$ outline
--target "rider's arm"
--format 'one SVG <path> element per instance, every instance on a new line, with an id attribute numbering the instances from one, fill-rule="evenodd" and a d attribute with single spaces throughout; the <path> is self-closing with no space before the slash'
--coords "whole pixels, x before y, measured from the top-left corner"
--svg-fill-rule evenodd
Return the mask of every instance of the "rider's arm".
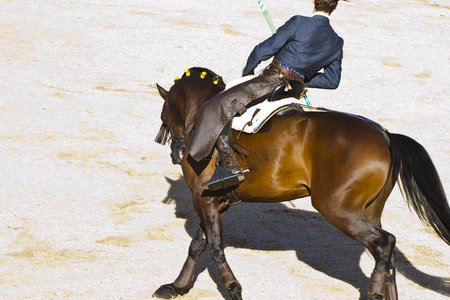
<path id="1" fill-rule="evenodd" d="M 266 60 L 270 58 L 279 52 L 284 45 L 293 37 L 297 29 L 298 24 L 298 16 L 294 16 L 289 20 L 282 26 L 277 29 L 277 32 L 263 42 L 256 46 L 251 53 L 247 61 L 247 63 L 243 71 L 243 75 L 245 76 L 253 73 L 254 69 L 258 66 L 260 62 Z"/>
<path id="2" fill-rule="evenodd" d="M 319 72 L 313 77 L 308 81 L 304 82 L 306 87 L 315 88 L 332 89 L 336 89 L 339 85 L 341 76 L 343 52 L 341 48 L 340 55 L 329 65 L 324 68 L 324 72 Z"/>

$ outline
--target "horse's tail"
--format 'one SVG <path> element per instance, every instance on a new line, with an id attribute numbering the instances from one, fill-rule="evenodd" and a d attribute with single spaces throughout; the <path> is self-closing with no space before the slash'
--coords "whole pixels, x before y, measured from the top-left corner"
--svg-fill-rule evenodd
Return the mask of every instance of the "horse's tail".
<path id="1" fill-rule="evenodd" d="M 436 233 L 450 246 L 450 208 L 440 179 L 436 169 L 429 155 L 422 145 L 407 136 L 396 134 L 390 134 L 391 146 L 391 157 L 395 174 L 398 172 L 400 178 L 399 187 L 410 208 L 412 206 L 415 211 L 418 215 L 421 221 L 433 228 Z"/>

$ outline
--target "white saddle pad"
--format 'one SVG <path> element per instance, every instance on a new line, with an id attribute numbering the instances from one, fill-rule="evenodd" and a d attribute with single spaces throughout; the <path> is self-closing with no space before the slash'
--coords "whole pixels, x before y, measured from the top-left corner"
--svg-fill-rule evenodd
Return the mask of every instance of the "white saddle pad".
<path id="1" fill-rule="evenodd" d="M 258 131 L 265 123 L 271 117 L 277 113 L 283 110 L 294 107 L 292 106 L 301 107 L 303 110 L 306 106 L 301 104 L 299 99 L 293 98 L 285 98 L 287 99 L 278 100 L 273 102 L 265 101 L 249 108 L 247 110 L 243 115 L 234 117 L 232 123 L 232 128 L 238 131 L 242 131 L 246 133 L 254 133 Z M 226 86 L 226 90 L 237 85 L 252 79 L 258 75 L 249 75 L 230 81 Z M 254 113 L 259 109 L 258 113 Z M 252 120 L 251 124 L 248 123 Z"/>
<path id="2" fill-rule="evenodd" d="M 246 112 L 240 116 L 234 117 L 232 121 L 232 129 L 239 131 L 242 131 L 246 133 L 256 133 L 268 120 L 270 118 L 279 112 L 283 110 L 295 107 L 304 109 L 307 105 L 302 105 L 298 99 L 294 98 L 288 98 L 279 100 L 273 102 L 265 101 L 249 108 L 248 108 Z M 259 110 L 256 114 L 254 113 Z"/>

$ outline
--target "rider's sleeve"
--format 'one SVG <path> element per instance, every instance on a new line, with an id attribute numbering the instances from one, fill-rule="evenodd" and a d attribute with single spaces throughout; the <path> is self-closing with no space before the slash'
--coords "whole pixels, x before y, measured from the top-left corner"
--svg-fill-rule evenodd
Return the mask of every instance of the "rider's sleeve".
<path id="1" fill-rule="evenodd" d="M 301 16 L 295 16 L 290 19 L 283 25 L 277 29 L 277 32 L 263 42 L 256 46 L 251 53 L 248 58 L 247 63 L 243 71 L 244 76 L 251 74 L 260 62 L 268 59 L 278 53 L 281 49 L 294 35 L 297 29 L 298 23 L 299 25 L 298 18 Z"/>
<path id="2" fill-rule="evenodd" d="M 341 77 L 342 65 L 343 51 L 341 48 L 340 53 L 334 61 L 329 65 L 324 68 L 324 72 L 319 72 L 313 77 L 308 81 L 304 82 L 306 87 L 315 88 L 332 89 L 336 89 L 339 85 Z"/>

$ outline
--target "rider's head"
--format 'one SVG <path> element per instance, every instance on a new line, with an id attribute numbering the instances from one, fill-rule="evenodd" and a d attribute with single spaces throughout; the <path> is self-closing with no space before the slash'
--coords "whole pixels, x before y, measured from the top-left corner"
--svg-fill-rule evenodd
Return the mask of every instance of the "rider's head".
<path id="1" fill-rule="evenodd" d="M 326 13 L 330 15 L 336 8 L 339 0 L 314 0 L 314 10 L 317 12 L 322 12 Z"/>

